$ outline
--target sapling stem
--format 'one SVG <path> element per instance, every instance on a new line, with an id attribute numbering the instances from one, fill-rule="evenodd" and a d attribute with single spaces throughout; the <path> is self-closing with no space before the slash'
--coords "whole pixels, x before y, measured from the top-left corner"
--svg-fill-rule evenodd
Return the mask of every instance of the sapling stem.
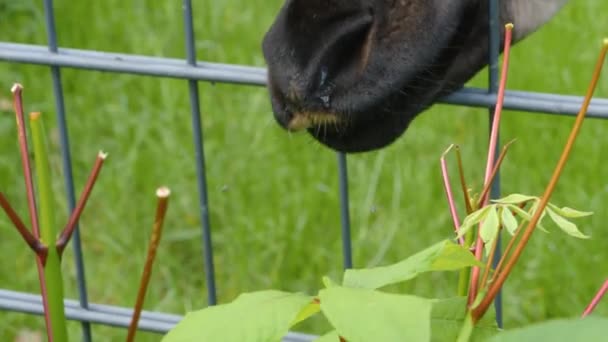
<path id="1" fill-rule="evenodd" d="M 460 180 L 461 188 L 463 195 L 465 203 L 465 207 L 467 215 L 471 214 L 475 210 L 471 204 L 471 200 L 469 195 L 468 188 L 464 174 L 463 164 L 459 146 L 455 145 L 454 149 L 456 154 Z"/>
<path id="2" fill-rule="evenodd" d="M 483 289 L 486 285 L 490 274 L 492 269 L 492 262 L 496 253 L 498 243 L 500 239 L 496 238 L 495 238 L 493 243 L 489 254 L 486 261 L 486 265 L 481 279 L 480 286 Z"/>
<path id="3" fill-rule="evenodd" d="M 494 121 L 491 130 L 486 169 L 484 181 L 484 187 L 491 183 L 491 176 L 494 165 L 497 142 L 506 87 L 509 65 L 512 36 L 513 24 L 510 23 L 505 26 L 505 39 L 503 53 L 503 59 L 500 82 L 494 116 Z M 479 286 L 480 267 L 474 266 L 472 270 L 469 292 L 468 304 L 470 305 L 474 302 L 478 292 Z M 483 248 L 484 243 L 479 232 L 478 233 L 475 249 L 475 256 L 478 260 L 482 260 Z M 480 199 L 482 204 L 487 205 L 487 194 L 486 197 Z"/>
<path id="4" fill-rule="evenodd" d="M 31 167 L 28 150 L 29 152 L 25 126 L 25 120 L 23 108 L 22 92 L 23 88 L 20 84 L 15 84 L 12 88 L 14 108 L 16 116 L 16 120 L 18 132 L 18 137 L 20 152 L 24 174 L 27 197 L 28 207 L 30 217 L 34 236 L 38 238 L 40 235 L 37 211 L 34 190 Z"/>
<path id="5" fill-rule="evenodd" d="M 69 242 L 76 226 L 84 209 L 92 191 L 105 160 L 107 159 L 107 153 L 99 152 L 92 170 L 77 204 L 60 236 L 57 241 L 56 247 L 60 257 L 61 257 L 65 248 Z"/>
<path id="6" fill-rule="evenodd" d="M 588 305 L 583 314 L 582 317 L 585 317 L 591 314 L 608 291 L 608 280 L 607 278 L 603 285 L 590 304 Z"/>
<path id="7" fill-rule="evenodd" d="M 39 199 L 40 228 L 41 240 L 45 242 L 50 246 L 55 246 L 57 230 L 53 201 L 54 203 L 50 172 L 50 166 L 47 149 L 45 132 L 43 126 L 42 118 L 40 113 L 36 112 L 30 114 L 30 123 L 34 152 Z M 52 329 L 53 339 L 57 341 L 68 341 L 67 328 L 67 322 L 65 317 L 64 304 L 63 282 L 59 255 L 56 248 L 50 248 L 47 253 L 46 263 L 44 265 L 44 278 L 46 286 L 48 298 L 48 310 Z"/>
<path id="8" fill-rule="evenodd" d="M 31 167 L 29 159 L 29 150 L 27 140 L 24 117 L 22 92 L 23 88 L 20 84 L 14 84 L 11 90 L 13 97 L 13 103 L 15 112 L 18 136 L 18 141 L 25 183 L 29 214 L 31 222 L 33 235 L 36 239 L 40 239 L 40 234 L 32 176 Z M 51 317 L 49 311 L 49 306 L 44 267 L 46 262 L 47 255 L 41 253 L 36 255 L 36 263 L 41 291 L 42 301 L 47 332 L 48 341 L 53 342 L 53 330 L 51 322 Z"/>
<path id="9" fill-rule="evenodd" d="M 444 186 L 452 219 L 456 233 L 458 233 L 459 229 L 461 225 L 453 195 L 449 178 L 448 170 L 446 160 L 446 155 L 453 149 L 455 145 L 451 145 L 441 156 L 440 161 Z M 464 237 L 460 237 L 459 240 L 460 245 L 463 246 L 465 241 L 464 242 Z"/>
<path id="10" fill-rule="evenodd" d="M 479 201 L 476 207 L 480 208 L 484 205 L 488 203 L 488 195 L 492 184 L 505 158 L 508 151 L 511 146 L 516 140 L 512 140 L 504 146 L 500 154 L 498 159 L 493 167 L 489 180 L 485 185 L 479 198 Z"/>
<path id="11" fill-rule="evenodd" d="M 14 210 L 5 196 L 1 191 L 0 193 L 0 205 L 3 209 L 17 230 L 24 240 L 28 245 L 36 254 L 43 253 L 46 258 L 46 247 L 36 238 L 32 234 L 25 225 L 15 210 Z"/>
<path id="12" fill-rule="evenodd" d="M 573 127 L 566 144 L 547 187 L 542 197 L 534 214 L 523 232 L 521 239 L 515 249 L 512 256 L 506 263 L 503 270 L 497 274 L 489 289 L 487 294 L 482 300 L 479 305 L 473 308 L 473 317 L 474 321 L 478 321 L 485 313 L 496 296 L 517 262 L 536 227 L 546 207 L 562 173 L 581 128 L 601 74 L 606 56 L 608 52 L 608 39 L 605 39 L 588 89 L 582 106 L 577 116 Z"/>
<path id="13" fill-rule="evenodd" d="M 138 323 L 140 317 L 151 275 L 153 265 L 162 234 L 162 230 L 167 209 L 170 191 L 167 187 L 162 187 L 157 190 L 156 195 L 158 199 L 156 213 L 152 233 L 150 239 L 146 261 L 144 267 L 135 305 L 132 319 L 129 327 L 126 341 L 131 342 L 134 340 L 137 329 Z"/>

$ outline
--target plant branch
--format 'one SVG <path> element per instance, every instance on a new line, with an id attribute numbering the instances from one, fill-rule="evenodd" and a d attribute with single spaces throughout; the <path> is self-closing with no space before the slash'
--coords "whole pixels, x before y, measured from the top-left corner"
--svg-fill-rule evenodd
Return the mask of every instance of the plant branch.
<path id="1" fill-rule="evenodd" d="M 86 183 L 83 191 L 76 206 L 58 240 L 57 239 L 56 247 L 60 256 L 61 257 L 64 250 L 71 238 L 77 224 L 89 198 L 95 184 L 104 162 L 107 158 L 107 154 L 99 151 L 93 169 Z"/>
<path id="2" fill-rule="evenodd" d="M 493 183 L 496 176 L 497 175 L 509 149 L 516 140 L 512 140 L 506 144 L 503 148 L 491 172 L 489 182 L 486 183 L 481 194 L 479 198 L 479 201 L 476 207 L 481 208 L 485 204 L 487 204 L 488 200 L 488 195 L 490 191 L 492 183 Z"/>
<path id="3" fill-rule="evenodd" d="M 130 324 L 126 341 L 128 342 L 132 342 L 134 339 L 145 298 L 150 279 L 156 253 L 162 234 L 162 229 L 168 205 L 168 201 L 170 194 L 170 190 L 165 187 L 160 187 L 156 193 L 158 200 L 155 219 L 149 245 L 148 252 L 137 296 L 132 319 Z"/>
<path id="4" fill-rule="evenodd" d="M 485 186 L 489 186 L 491 182 L 492 169 L 494 168 L 494 163 L 499 130 L 508 74 L 512 36 L 513 24 L 507 24 L 505 27 L 505 37 L 502 68 L 501 75 L 494 116 L 494 120 L 491 131 L 485 177 L 484 182 Z M 468 304 L 472 305 L 478 293 L 480 268 L 475 266 L 472 271 L 469 293 Z M 475 256 L 478 260 L 482 260 L 483 248 L 483 241 L 479 232 L 475 248 Z M 482 203 L 487 204 L 487 195 Z"/>
<path id="5" fill-rule="evenodd" d="M 24 172 L 26 190 L 27 196 L 28 208 L 31 221 L 33 234 L 36 238 L 40 237 L 37 209 L 31 168 L 29 157 L 24 115 L 23 108 L 22 92 L 23 88 L 20 84 L 15 84 L 11 90 L 13 94 L 13 101 L 16 118 L 18 133 L 18 139 L 22 163 L 22 167 Z"/>
<path id="6" fill-rule="evenodd" d="M 606 280 L 601 288 L 592 301 L 587 307 L 584 312 L 582 316 L 583 318 L 591 314 L 608 291 L 608 279 L 606 279 Z"/>
<path id="7" fill-rule="evenodd" d="M 29 117 L 29 121 L 32 139 L 39 203 L 40 239 L 50 246 L 55 246 L 57 231 L 50 167 L 48 148 L 42 115 L 38 112 L 32 112 Z M 68 342 L 67 323 L 64 306 L 64 299 L 63 280 L 59 256 L 56 249 L 51 248 L 47 254 L 47 259 L 44 265 L 44 280 L 48 298 L 48 305 L 46 313 L 50 318 L 52 337 L 57 341 Z"/>
<path id="8" fill-rule="evenodd" d="M 492 262 L 496 253 L 497 248 L 499 240 L 498 235 L 497 236 L 494 240 L 494 243 L 493 243 L 489 254 L 487 258 L 485 269 L 481 279 L 480 286 L 482 289 L 486 286 L 489 275 L 492 269 Z"/>
<path id="9" fill-rule="evenodd" d="M 15 112 L 17 127 L 19 147 L 25 181 L 26 192 L 28 205 L 28 209 L 31 222 L 33 235 L 36 239 L 40 239 L 40 234 L 34 189 L 26 133 L 22 94 L 23 87 L 19 84 L 14 84 L 10 91 L 13 93 L 13 103 Z M 48 341 L 53 342 L 54 338 L 51 319 L 49 312 L 49 298 L 45 278 L 45 271 L 46 255 L 41 253 L 36 255 L 36 263 L 41 291 L 42 301 L 47 332 Z"/>
<path id="10" fill-rule="evenodd" d="M 3 209 L 19 233 L 30 248 L 37 254 L 43 256 L 43 260 L 46 257 L 47 247 L 42 244 L 28 229 L 14 209 L 12 207 L 7 199 L 1 191 L 0 193 L 0 205 Z"/>
<path id="11" fill-rule="evenodd" d="M 475 209 L 471 205 L 471 200 L 469 195 L 468 188 L 464 174 L 464 170 L 459 146 L 455 144 L 455 150 L 457 158 L 457 162 L 459 173 L 461 188 L 464 198 L 467 215 L 471 214 Z"/>
<path id="12" fill-rule="evenodd" d="M 478 321 L 485 313 L 489 307 L 520 257 L 545 209 L 562 173 L 581 128 L 590 103 L 598 83 L 608 50 L 608 39 L 605 39 L 588 89 L 582 106 L 560 158 L 549 183 L 540 201 L 537 209 L 524 231 L 520 241 L 513 253 L 513 255 L 507 262 L 503 270 L 498 274 L 489 289 L 488 293 L 483 299 L 478 306 L 473 309 L 473 315 L 474 321 Z"/>
<path id="13" fill-rule="evenodd" d="M 451 145 L 442 155 L 440 159 L 441 167 L 445 190 L 452 219 L 456 233 L 458 233 L 461 223 L 457 211 L 451 187 L 446 160 L 446 155 L 453 149 L 455 145 Z M 464 246 L 464 237 L 460 237 L 459 242 L 461 246 Z"/>

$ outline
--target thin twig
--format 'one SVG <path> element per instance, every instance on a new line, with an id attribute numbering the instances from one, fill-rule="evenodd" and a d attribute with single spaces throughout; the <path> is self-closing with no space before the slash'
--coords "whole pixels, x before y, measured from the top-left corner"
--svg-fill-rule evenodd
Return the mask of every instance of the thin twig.
<path id="1" fill-rule="evenodd" d="M 488 278 L 490 273 L 492 269 L 492 262 L 494 259 L 495 254 L 497 249 L 498 243 L 500 240 L 497 235 L 492 246 L 488 257 L 487 258 L 486 264 L 483 275 L 482 276 L 480 284 L 480 288 L 483 289 L 487 283 Z"/>
<path id="2" fill-rule="evenodd" d="M 507 24 L 505 27 L 505 37 L 502 68 L 501 72 L 501 76 L 494 115 L 494 120 L 491 131 L 485 177 L 484 182 L 485 186 L 492 183 L 490 182 L 494 163 L 500 122 L 504 101 L 509 65 L 512 36 L 513 24 Z M 478 293 L 480 268 L 474 265 L 472 272 L 468 300 L 468 304 L 472 305 Z M 482 260 L 483 246 L 483 241 L 480 234 L 478 234 L 475 250 L 475 256 L 478 260 Z M 486 198 L 482 203 L 487 204 L 487 195 Z"/>
<path id="3" fill-rule="evenodd" d="M 19 147 L 24 175 L 29 213 L 32 226 L 33 235 L 36 239 L 40 239 L 40 234 L 32 174 L 29 156 L 29 152 L 26 133 L 22 94 L 23 87 L 19 84 L 14 84 L 11 90 L 13 94 L 13 102 L 16 118 Z M 47 290 L 45 280 L 44 268 L 46 255 L 41 253 L 36 255 L 36 261 L 43 305 L 48 341 L 53 342 L 53 331 L 51 325 L 51 318 L 49 314 L 49 307 Z"/>
<path id="4" fill-rule="evenodd" d="M 30 248 L 38 255 L 42 255 L 44 260 L 47 249 L 28 229 L 23 222 L 16 211 L 13 209 L 8 200 L 2 192 L 0 192 L 0 205 L 3 209 L 19 233 Z"/>
<path id="5" fill-rule="evenodd" d="M 107 154 L 103 152 L 99 152 L 96 159 L 93 169 L 86 183 L 83 191 L 78 202 L 58 240 L 57 239 L 56 247 L 60 256 L 61 257 L 64 250 L 71 238 L 74 230 L 86 205 L 102 167 L 107 157 Z"/>
<path id="6" fill-rule="evenodd" d="M 446 160 L 446 156 L 452 149 L 456 145 L 451 145 L 442 155 L 440 159 L 441 167 L 445 190 L 452 219 L 456 233 L 458 233 L 460 226 L 460 220 L 457 211 L 456 206 L 453 195 L 449 178 L 447 165 Z M 459 244 L 463 247 L 465 242 L 464 237 L 461 236 L 459 239 Z"/>
<path id="7" fill-rule="evenodd" d="M 479 203 L 478 201 L 477 207 L 479 208 L 488 203 L 488 195 L 490 191 L 492 183 L 493 183 L 496 176 L 497 175 L 509 149 L 516 140 L 512 140 L 504 146 L 492 170 L 489 181 L 485 185 L 479 198 Z"/>
<path id="8" fill-rule="evenodd" d="M 508 257 L 518 238 L 523 229 L 525 223 L 526 222 L 522 221 L 509 241 L 508 245 L 505 249 L 501 258 L 494 270 L 494 275 L 498 274 L 500 272 L 505 261 Z M 506 208 L 502 210 L 507 210 Z"/>
<path id="9" fill-rule="evenodd" d="M 23 108 L 22 92 L 23 88 L 20 84 L 14 84 L 11 90 L 13 94 L 13 101 L 16 118 L 18 133 L 18 139 L 23 171 L 24 173 L 28 207 L 32 228 L 33 234 L 36 238 L 40 237 L 38 218 L 31 167 L 29 157 L 24 115 Z"/>
<path id="10" fill-rule="evenodd" d="M 591 314 L 595 309 L 604 296 L 608 291 L 608 280 L 607 278 L 605 282 L 603 285 L 592 301 L 587 307 L 581 317 L 585 317 Z"/>
<path id="11" fill-rule="evenodd" d="M 455 144 L 455 150 L 457 158 L 457 162 L 459 173 L 461 188 L 463 195 L 465 203 L 465 207 L 467 216 L 476 210 L 471 206 L 471 200 L 469 195 L 468 188 L 464 174 L 463 164 L 459 146 Z"/>
<path id="12" fill-rule="evenodd" d="M 605 39 L 588 89 L 582 106 L 577 116 L 575 123 L 549 183 L 540 201 L 537 209 L 527 226 L 518 245 L 513 253 L 513 255 L 507 262 L 503 270 L 496 277 L 489 289 L 487 294 L 482 300 L 478 306 L 473 309 L 473 318 L 476 323 L 483 316 L 496 296 L 523 252 L 543 213 L 562 173 L 581 128 L 601 74 L 606 56 L 608 52 L 608 39 Z"/>
<path id="13" fill-rule="evenodd" d="M 128 342 L 132 342 L 134 339 L 145 298 L 157 249 L 159 245 L 162 234 L 162 229 L 167 209 L 170 190 L 165 187 L 160 187 L 156 193 L 158 200 L 156 214 L 152 234 L 150 240 L 147 257 L 144 267 L 135 305 L 132 319 L 130 324 L 126 341 Z"/>

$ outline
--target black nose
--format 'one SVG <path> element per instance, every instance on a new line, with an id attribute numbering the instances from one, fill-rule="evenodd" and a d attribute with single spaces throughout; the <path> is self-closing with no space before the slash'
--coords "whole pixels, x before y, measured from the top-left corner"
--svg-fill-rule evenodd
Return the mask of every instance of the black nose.
<path id="1" fill-rule="evenodd" d="M 336 94 L 356 81 L 360 71 L 366 64 L 370 41 L 370 33 L 374 18 L 372 10 L 361 1 L 353 0 L 292 0 L 287 2 L 271 28 L 264 38 L 263 47 L 265 57 L 267 61 L 270 79 L 275 89 L 274 93 L 280 93 L 285 101 L 292 107 L 300 107 L 322 111 L 331 109 Z"/>

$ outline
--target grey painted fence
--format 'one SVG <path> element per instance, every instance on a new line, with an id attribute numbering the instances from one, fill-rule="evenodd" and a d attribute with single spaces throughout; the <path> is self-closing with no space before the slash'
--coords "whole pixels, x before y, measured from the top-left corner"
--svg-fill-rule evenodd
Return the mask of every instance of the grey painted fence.
<path id="1" fill-rule="evenodd" d="M 207 197 L 203 132 L 201 126 L 200 101 L 198 93 L 198 83 L 202 81 L 239 84 L 251 86 L 266 86 L 266 72 L 263 68 L 215 63 L 199 62 L 196 57 L 191 0 L 183 0 L 184 37 L 186 45 L 186 60 L 84 50 L 59 48 L 57 38 L 52 0 L 44 0 L 45 17 L 48 41 L 48 46 L 0 42 L 0 62 L 45 65 L 50 67 L 55 98 L 67 198 L 70 212 L 74 209 L 75 200 L 64 96 L 61 78 L 61 68 L 69 68 L 182 79 L 188 81 L 195 152 L 192 166 L 196 168 L 199 196 L 205 281 L 208 289 L 208 302 L 212 305 L 217 303 L 213 256 L 212 233 L 208 215 L 210 204 Z M 76 229 L 73 244 L 79 293 L 79 301 L 67 300 L 65 304 L 68 318 L 82 322 L 83 341 L 93 341 L 89 324 L 101 324 L 119 327 L 127 327 L 130 321 L 132 309 L 88 303 L 84 261 L 82 257 L 80 237 Z M 489 84 L 487 89 L 466 88 L 444 98 L 441 103 L 489 108 L 491 121 L 496 96 L 498 80 L 499 37 L 498 0 L 489 0 L 490 32 Z M 582 97 L 507 90 L 504 108 L 538 113 L 576 115 L 583 101 Z M 337 168 L 341 206 L 340 211 L 343 247 L 343 264 L 346 269 L 352 267 L 352 256 L 350 234 L 347 164 L 346 154 L 337 153 Z M 0 290 L 0 309 L 39 315 L 43 314 L 40 295 L 4 290 Z M 182 316 L 155 312 L 143 312 L 139 327 L 142 330 L 164 334 L 180 320 Z M 590 106 L 589 117 L 608 118 L 608 99 L 595 99 Z M 283 339 L 290 342 L 311 341 L 315 336 L 292 333 Z M 500 296 L 496 304 L 498 323 L 502 325 L 502 306 Z M 500 182 L 496 181 L 492 190 L 492 197 L 500 194 Z"/>

